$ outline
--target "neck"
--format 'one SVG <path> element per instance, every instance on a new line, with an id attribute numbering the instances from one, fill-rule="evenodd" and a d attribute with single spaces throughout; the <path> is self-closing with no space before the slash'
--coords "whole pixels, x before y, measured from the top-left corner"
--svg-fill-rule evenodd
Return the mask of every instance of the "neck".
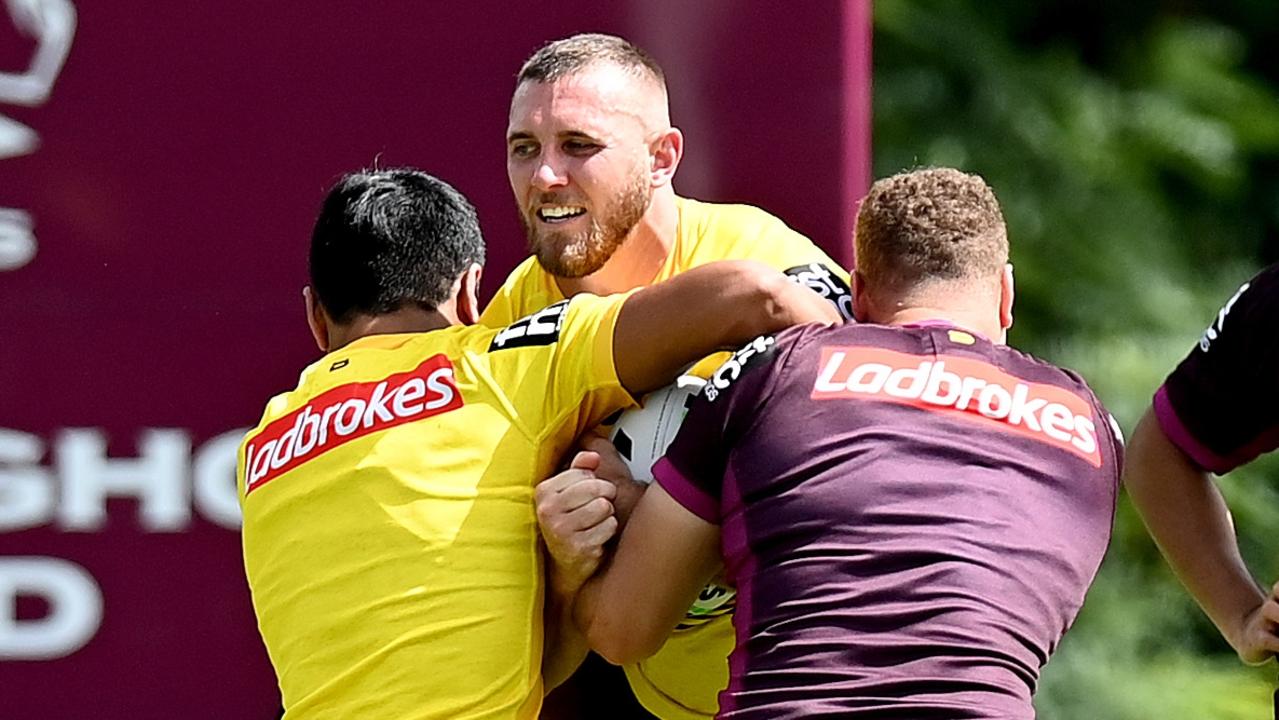
<path id="1" fill-rule="evenodd" d="M 329 333 L 329 351 L 335 350 L 364 337 L 374 335 L 428 332 L 460 324 L 447 307 L 442 306 L 434 310 L 427 310 L 417 307 L 405 307 L 390 313 L 374 315 L 359 315 L 349 322 L 330 326 Z"/>
<path id="2" fill-rule="evenodd" d="M 599 295 L 615 294 L 651 284 L 663 267 L 674 245 L 679 223 L 679 213 L 674 192 L 669 185 L 655 191 L 647 211 L 618 249 L 598 271 L 580 278 L 556 278 L 556 284 L 567 298 L 583 292 Z"/>
<path id="3" fill-rule="evenodd" d="M 975 332 L 998 344 L 1004 344 L 1006 340 L 1006 329 L 1001 326 L 997 313 L 988 308 L 948 307 L 918 305 L 894 307 L 869 319 L 872 323 L 898 326 L 918 324 L 928 321 L 944 321 L 970 331 Z"/>

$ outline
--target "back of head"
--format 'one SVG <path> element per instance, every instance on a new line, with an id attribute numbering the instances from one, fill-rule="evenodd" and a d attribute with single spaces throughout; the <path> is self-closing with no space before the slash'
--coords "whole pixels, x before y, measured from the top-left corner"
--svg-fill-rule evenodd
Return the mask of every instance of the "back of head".
<path id="1" fill-rule="evenodd" d="M 404 168 L 352 173 L 343 177 L 327 194 L 313 231 L 309 258 L 311 285 L 320 304 L 335 322 L 346 323 L 357 315 L 381 315 L 412 305 L 430 311 L 448 300 L 454 283 L 472 263 L 483 264 L 485 249 L 474 207 L 455 188 L 423 172 Z"/>
<path id="2" fill-rule="evenodd" d="M 517 85 L 527 82 L 553 83 L 562 78 L 575 75 L 595 64 L 606 63 L 614 65 L 642 80 L 655 84 L 665 96 L 666 90 L 664 73 L 654 58 L 645 51 L 620 37 L 596 33 L 584 33 L 553 41 L 538 49 L 522 66 L 517 77 Z"/>
<path id="3" fill-rule="evenodd" d="M 910 171 L 875 181 L 859 209 L 856 223 L 856 268 L 872 292 L 906 297 L 936 289 L 998 291 L 1001 275 L 1010 255 L 1004 219 L 994 193 L 981 177 L 948 168 L 927 168 Z"/>

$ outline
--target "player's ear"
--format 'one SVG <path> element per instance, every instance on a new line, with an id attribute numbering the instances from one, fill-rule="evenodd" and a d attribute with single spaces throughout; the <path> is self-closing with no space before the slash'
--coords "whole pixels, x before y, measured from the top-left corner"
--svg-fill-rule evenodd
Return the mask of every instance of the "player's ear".
<path id="1" fill-rule="evenodd" d="M 459 289 L 456 303 L 458 319 L 464 324 L 474 324 L 478 322 L 481 314 L 481 307 L 478 298 L 479 287 L 482 274 L 482 266 L 477 263 L 472 263 L 460 278 Z"/>
<path id="2" fill-rule="evenodd" d="M 853 309 L 854 319 L 859 323 L 869 323 L 871 299 L 866 280 L 860 271 L 854 270 L 851 275 L 853 298 Z"/>
<path id="3" fill-rule="evenodd" d="M 1014 286 L 1013 267 L 1012 263 L 1006 263 L 1001 275 L 1000 288 L 1000 299 L 999 308 L 1001 329 L 1006 330 L 1012 326 L 1013 320 L 1012 310 L 1014 298 Z"/>
<path id="4" fill-rule="evenodd" d="M 680 129 L 671 127 L 664 131 L 654 139 L 650 146 L 650 180 L 653 187 L 659 187 L 670 184 L 682 157 L 683 145 L 683 137 Z"/>
<path id="5" fill-rule="evenodd" d="M 310 286 L 304 286 L 303 293 L 308 325 L 318 348 L 323 352 L 329 352 L 329 341 L 328 321 Z"/>

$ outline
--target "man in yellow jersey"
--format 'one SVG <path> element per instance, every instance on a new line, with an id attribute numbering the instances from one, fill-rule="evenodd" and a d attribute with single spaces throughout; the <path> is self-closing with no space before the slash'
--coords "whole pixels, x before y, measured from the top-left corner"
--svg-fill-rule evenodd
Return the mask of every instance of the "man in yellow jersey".
<path id="1" fill-rule="evenodd" d="M 767 212 L 751 206 L 707 203 L 677 196 L 671 184 L 683 153 L 683 135 L 671 125 L 664 74 L 650 55 L 619 37 L 587 33 L 555 41 L 535 52 L 522 67 L 511 104 L 507 140 L 508 175 L 532 255 L 510 275 L 486 309 L 480 321 L 494 327 L 580 292 L 611 294 L 665 280 L 695 267 L 720 259 L 753 259 L 771 265 L 830 300 L 846 319 L 853 315 L 847 273 L 810 241 Z M 666 720 L 708 718 L 715 714 L 717 693 L 728 683 L 727 657 L 734 643 L 729 604 L 718 608 L 719 616 L 690 615 L 656 656 L 625 668 L 630 686 L 646 709 Z M 565 524 L 554 520 L 559 507 L 540 504 L 542 526 L 555 565 L 569 567 L 581 561 L 575 550 L 598 550 L 572 533 L 556 537 Z M 700 362 L 692 372 L 706 378 L 723 361 L 723 355 Z"/>
<path id="2" fill-rule="evenodd" d="M 306 302 L 311 330 L 324 356 L 302 372 L 297 388 L 273 398 L 241 446 L 237 476 L 242 507 L 244 561 L 259 627 L 277 674 L 288 719 L 535 718 L 542 700 L 544 574 L 533 506 L 534 488 L 582 432 L 631 402 L 632 395 L 670 382 L 681 365 L 716 349 L 791 323 L 836 318 L 828 305 L 760 263 L 720 263 L 628 296 L 573 298 L 497 329 L 467 325 L 478 318 L 477 290 L 485 250 L 472 206 L 450 186 L 416 170 L 389 170 L 348 175 L 327 196 L 313 231 Z M 585 478 L 574 485 L 582 501 L 573 510 L 584 522 L 611 535 L 607 482 Z"/>

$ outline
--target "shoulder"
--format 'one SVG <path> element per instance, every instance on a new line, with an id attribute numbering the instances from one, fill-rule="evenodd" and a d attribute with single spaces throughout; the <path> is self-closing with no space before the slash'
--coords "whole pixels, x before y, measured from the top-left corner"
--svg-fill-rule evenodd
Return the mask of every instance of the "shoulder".
<path id="1" fill-rule="evenodd" d="M 509 274 L 486 307 L 480 321 L 490 327 L 499 327 L 505 325 L 550 303 L 553 299 L 554 282 L 550 275 L 541 267 L 534 256 L 529 256 Z"/>
<path id="2" fill-rule="evenodd" d="M 474 350 L 482 350 L 489 353 L 513 349 L 552 345 L 558 342 L 569 307 L 572 303 L 568 300 L 562 300 L 511 321 L 503 327 L 483 328 L 467 336 L 467 346 Z"/>
<path id="3" fill-rule="evenodd" d="M 834 285 L 846 287 L 848 274 L 811 240 L 788 226 L 781 219 L 753 205 L 709 203 L 681 198 L 681 233 L 684 237 L 686 260 L 693 265 L 720 259 L 751 259 L 767 263 L 810 285 L 827 278 L 835 278 Z"/>
<path id="4" fill-rule="evenodd" d="M 712 203 L 682 197 L 677 199 L 681 208 L 681 217 L 686 220 L 694 220 L 691 224 L 703 232 L 747 234 L 776 234 L 807 239 L 787 226 L 780 218 L 754 205 L 734 203 Z"/>
<path id="5" fill-rule="evenodd" d="M 559 300 L 516 319 L 503 327 L 488 328 L 471 326 L 478 329 L 468 338 L 468 345 L 473 348 L 481 348 L 490 353 L 509 350 L 562 344 L 561 341 L 574 341 L 584 334 L 611 338 L 611 327 L 616 321 L 616 316 L 629 294 L 603 296 L 580 294 L 568 299 Z"/>
<path id="6" fill-rule="evenodd" d="M 1279 262 L 1265 268 L 1259 272 L 1247 283 L 1248 287 L 1253 287 L 1266 298 L 1267 303 L 1272 306 L 1279 305 Z"/>

